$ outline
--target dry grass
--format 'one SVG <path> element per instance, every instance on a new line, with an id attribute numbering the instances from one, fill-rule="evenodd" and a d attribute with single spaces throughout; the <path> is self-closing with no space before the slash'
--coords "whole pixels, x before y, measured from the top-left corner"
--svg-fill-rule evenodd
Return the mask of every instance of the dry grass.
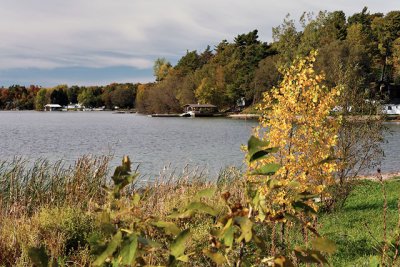
<path id="1" fill-rule="evenodd" d="M 16 215 L 24 213 L 33 213 L 39 208 L 46 205 L 53 206 L 71 205 L 76 206 L 84 206 L 94 199 L 103 197 L 100 189 L 106 184 L 107 180 L 109 157 L 95 157 L 85 156 L 77 160 L 74 166 L 65 167 L 63 161 L 59 161 L 52 163 L 46 160 L 38 160 L 32 163 L 21 158 L 16 158 L 10 162 L 4 161 L 0 163 L 0 212 L 3 214 L 12 214 Z"/>
<path id="2" fill-rule="evenodd" d="M 95 221 L 97 216 L 94 207 L 105 203 L 107 195 L 104 186 L 109 185 L 110 179 L 108 164 L 110 159 L 106 157 L 94 158 L 86 156 L 77 161 L 74 166 L 65 167 L 62 161 L 51 163 L 45 160 L 40 160 L 33 163 L 17 158 L 10 162 L 0 162 L 0 266 L 24 266 L 31 265 L 28 255 L 28 247 L 35 247 L 44 246 L 52 259 L 63 265 L 67 264 L 71 265 L 88 266 L 93 259 L 90 251 L 89 236 L 98 231 Z M 140 210 L 143 217 L 156 217 L 162 220 L 168 220 L 167 216 L 173 209 L 185 206 L 197 192 L 203 189 L 217 186 L 217 192 L 214 197 L 207 199 L 207 203 L 222 213 L 226 208 L 220 198 L 220 193 L 229 191 L 234 201 L 244 202 L 243 187 L 243 175 L 237 168 L 229 168 L 222 170 L 216 178 L 207 176 L 205 172 L 200 169 L 185 169 L 181 172 L 171 171 L 162 172 L 154 181 L 144 184 L 139 182 L 129 187 L 123 195 L 123 201 L 130 202 L 132 193 L 139 192 L 142 197 Z M 209 230 L 213 224 L 213 220 L 200 215 L 190 220 L 182 223 L 191 223 L 191 230 L 194 234 L 191 246 L 195 247 L 200 243 L 207 243 Z"/>

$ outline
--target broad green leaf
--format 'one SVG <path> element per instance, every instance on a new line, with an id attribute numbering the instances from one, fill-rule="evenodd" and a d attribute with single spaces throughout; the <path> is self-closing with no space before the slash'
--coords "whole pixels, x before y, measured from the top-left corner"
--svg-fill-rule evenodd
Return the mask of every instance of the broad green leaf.
<path id="1" fill-rule="evenodd" d="M 212 229 L 211 228 L 210 233 L 211 235 L 216 237 L 221 238 L 223 235 L 223 230 L 219 229 L 214 229 L 216 228 Z"/>
<path id="2" fill-rule="evenodd" d="M 116 251 L 117 247 L 121 244 L 122 240 L 122 232 L 120 231 L 118 231 L 109 243 L 105 251 L 94 261 L 93 265 L 96 266 L 100 266 L 105 262 L 108 257 L 112 256 L 112 254 Z"/>
<path id="3" fill-rule="evenodd" d="M 237 238 L 237 242 L 241 242 L 243 239 L 247 242 L 249 242 L 252 238 L 252 228 L 253 222 L 252 224 L 251 220 L 246 217 L 235 217 L 234 220 L 234 222 L 240 226 L 241 230 L 241 235 Z"/>
<path id="4" fill-rule="evenodd" d="M 369 266 L 372 267 L 379 267 L 381 262 L 379 256 L 370 256 L 369 261 Z"/>
<path id="5" fill-rule="evenodd" d="M 170 254 L 176 258 L 177 259 L 183 255 L 184 255 L 185 247 L 186 249 L 185 244 L 187 240 L 190 236 L 190 229 L 186 229 L 180 233 L 172 243 L 170 247 Z"/>
<path id="6" fill-rule="evenodd" d="M 133 197 L 133 203 L 136 207 L 139 203 L 140 201 L 140 195 L 137 193 L 135 193 Z"/>
<path id="7" fill-rule="evenodd" d="M 185 210 L 182 212 L 174 212 L 167 217 L 175 219 L 178 218 L 187 218 L 193 216 L 196 212 L 200 212 L 215 216 L 219 213 L 218 212 L 210 206 L 202 202 L 196 201 L 189 203 Z"/>
<path id="8" fill-rule="evenodd" d="M 189 256 L 187 255 L 183 255 L 179 257 L 176 259 L 183 262 L 187 262 L 185 263 L 189 262 Z"/>
<path id="9" fill-rule="evenodd" d="M 234 233 L 235 231 L 234 226 L 230 225 L 225 231 L 223 237 L 224 243 L 226 246 L 231 248 L 233 244 L 234 237 Z"/>
<path id="10" fill-rule="evenodd" d="M 175 223 L 169 222 L 160 221 L 152 223 L 155 226 L 159 228 L 163 228 L 166 234 L 178 235 L 181 231 L 176 225 Z"/>
<path id="11" fill-rule="evenodd" d="M 232 224 L 233 223 L 233 219 L 231 218 L 229 218 L 226 222 L 223 228 L 223 232 L 224 231 L 229 228 Z"/>
<path id="12" fill-rule="evenodd" d="M 248 151 L 250 156 L 261 149 L 265 147 L 269 146 L 270 142 L 268 141 L 264 141 L 252 135 L 249 139 L 248 142 Z"/>
<path id="13" fill-rule="evenodd" d="M 249 160 L 251 162 L 266 157 L 268 154 L 277 152 L 279 148 L 267 148 L 271 142 L 262 140 L 252 135 L 248 141 L 248 147 L 247 145 Z"/>
<path id="14" fill-rule="evenodd" d="M 43 246 L 39 248 L 32 247 L 28 249 L 28 255 L 34 266 L 41 267 L 47 267 L 49 263 L 49 257 L 46 252 L 44 247 Z"/>
<path id="15" fill-rule="evenodd" d="M 258 206 L 260 201 L 260 193 L 257 189 L 257 191 L 255 195 L 252 200 L 253 205 Z"/>
<path id="16" fill-rule="evenodd" d="M 264 165 L 261 167 L 257 169 L 252 172 L 251 171 L 251 175 L 265 175 L 269 176 L 274 174 L 279 170 L 280 166 L 279 164 L 271 163 Z"/>
<path id="17" fill-rule="evenodd" d="M 313 249 L 331 254 L 335 252 L 337 248 L 336 247 L 335 243 L 330 240 L 323 238 L 317 238 L 311 241 Z"/>
<path id="18" fill-rule="evenodd" d="M 251 162 L 265 158 L 270 154 L 272 153 L 276 153 L 278 150 L 278 148 L 268 148 L 256 152 L 250 156 L 249 161 L 250 162 Z"/>
<path id="19" fill-rule="evenodd" d="M 204 203 L 200 202 L 192 202 L 187 206 L 186 210 L 189 211 L 197 211 L 209 214 L 213 216 L 215 216 L 218 214 L 216 210 L 215 210 L 210 206 Z"/>
<path id="20" fill-rule="evenodd" d="M 316 211 L 312 207 L 301 201 L 297 201 L 292 204 L 295 209 L 298 210 L 299 210 L 306 213 L 316 214 Z"/>
<path id="21" fill-rule="evenodd" d="M 258 214 L 255 216 L 262 222 L 265 220 L 266 216 L 266 215 L 262 207 L 261 206 L 258 210 Z"/>
<path id="22" fill-rule="evenodd" d="M 136 235 L 133 234 L 129 236 L 128 242 L 126 242 L 125 246 L 123 246 L 119 255 L 119 256 L 121 259 L 121 264 L 126 265 L 131 265 L 134 263 L 135 259 L 136 252 L 138 245 L 138 240 Z"/>
<path id="23" fill-rule="evenodd" d="M 196 195 L 195 197 L 196 199 L 200 199 L 202 197 L 212 197 L 215 193 L 217 189 L 216 187 L 210 187 L 212 188 L 207 188 L 199 191 Z"/>
<path id="24" fill-rule="evenodd" d="M 218 265 L 222 265 L 226 263 L 226 260 L 224 256 L 220 253 L 216 252 L 212 252 L 212 251 L 208 249 L 204 249 L 203 251 L 204 255 L 205 255 L 211 259 L 212 261 Z"/>

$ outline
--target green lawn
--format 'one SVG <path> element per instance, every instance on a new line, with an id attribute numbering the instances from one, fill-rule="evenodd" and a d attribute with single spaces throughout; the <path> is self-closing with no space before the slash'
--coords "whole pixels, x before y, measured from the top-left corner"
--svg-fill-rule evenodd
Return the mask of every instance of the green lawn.
<path id="1" fill-rule="evenodd" d="M 371 257 L 382 254 L 379 251 L 380 243 L 383 239 L 383 209 L 384 201 L 381 184 L 377 182 L 369 181 L 362 181 L 354 190 L 346 202 L 343 208 L 338 211 L 328 214 L 321 214 L 320 219 L 320 231 L 323 235 L 332 240 L 337 244 L 338 250 L 334 256 L 330 260 L 333 266 L 370 266 L 369 262 Z M 394 179 L 384 183 L 387 191 L 388 211 L 387 227 L 389 240 L 394 239 L 398 217 L 397 203 L 400 195 L 400 180 Z"/>

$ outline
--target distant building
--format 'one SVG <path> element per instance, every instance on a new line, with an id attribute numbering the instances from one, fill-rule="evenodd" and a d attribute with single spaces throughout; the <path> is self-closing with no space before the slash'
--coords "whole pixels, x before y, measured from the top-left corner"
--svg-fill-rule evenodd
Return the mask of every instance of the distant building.
<path id="1" fill-rule="evenodd" d="M 44 111 L 60 111 L 62 110 L 62 106 L 58 104 L 48 104 L 44 106 Z"/>
<path id="2" fill-rule="evenodd" d="M 216 112 L 217 114 L 218 110 L 217 106 L 209 104 L 188 104 L 184 106 L 184 110 L 185 114 L 189 115 L 193 117 L 209 116 L 213 116 Z"/>
<path id="3" fill-rule="evenodd" d="M 400 115 L 400 104 L 398 103 L 388 103 L 383 105 L 383 113 L 387 115 Z"/>
<path id="4" fill-rule="evenodd" d="M 67 110 L 82 110 L 83 107 L 81 106 L 83 105 L 70 103 L 67 107 Z"/>

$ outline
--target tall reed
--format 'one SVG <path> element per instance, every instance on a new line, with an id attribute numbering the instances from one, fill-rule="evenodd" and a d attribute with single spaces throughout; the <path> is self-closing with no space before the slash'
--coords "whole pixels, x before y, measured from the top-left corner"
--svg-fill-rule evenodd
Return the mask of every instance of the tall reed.
<path id="1" fill-rule="evenodd" d="M 84 156 L 76 161 L 75 165 L 69 166 L 65 166 L 65 162 L 61 160 L 52 163 L 47 160 L 39 159 L 33 162 L 19 157 L 9 161 L 4 161 L 0 162 L 0 213 L 18 214 L 22 212 L 32 213 L 39 207 L 47 205 L 55 206 L 70 205 L 84 206 L 94 199 L 101 197 L 103 193 L 101 189 L 107 181 L 108 165 L 111 157 L 105 156 L 96 157 L 88 156 Z"/>

